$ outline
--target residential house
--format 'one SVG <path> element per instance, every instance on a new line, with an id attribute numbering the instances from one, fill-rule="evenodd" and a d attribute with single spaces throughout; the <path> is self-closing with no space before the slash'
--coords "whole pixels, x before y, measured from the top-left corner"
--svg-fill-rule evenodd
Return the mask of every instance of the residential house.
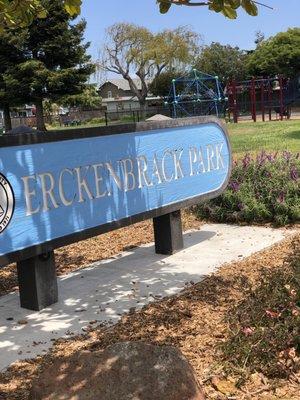
<path id="1" fill-rule="evenodd" d="M 135 94 L 131 90 L 128 81 L 124 79 L 110 79 L 105 82 L 99 87 L 98 92 L 102 99 L 102 105 L 106 107 L 108 112 L 112 112 L 131 111 L 140 110 L 140 105 L 138 99 Z M 146 109 L 149 109 L 161 106 L 162 102 L 161 98 L 149 94 L 146 100 Z M 141 81 L 138 79 L 134 79 L 134 82 L 140 91 L 141 88 Z"/>

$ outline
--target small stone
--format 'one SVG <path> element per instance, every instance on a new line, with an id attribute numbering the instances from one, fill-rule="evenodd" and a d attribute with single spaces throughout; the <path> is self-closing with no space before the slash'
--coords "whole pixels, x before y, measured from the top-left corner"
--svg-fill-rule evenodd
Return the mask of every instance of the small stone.
<path id="1" fill-rule="evenodd" d="M 26 320 L 19 320 L 18 323 L 20 325 L 24 325 L 28 324 L 28 321 Z"/>
<path id="2" fill-rule="evenodd" d="M 13 317 L 9 317 L 5 319 L 8 321 L 13 321 L 15 319 Z"/>
<path id="3" fill-rule="evenodd" d="M 226 379 L 220 379 L 217 377 L 213 377 L 211 380 L 212 385 L 216 390 L 225 395 L 228 396 L 232 395 L 236 393 L 237 389 L 234 383 Z"/>

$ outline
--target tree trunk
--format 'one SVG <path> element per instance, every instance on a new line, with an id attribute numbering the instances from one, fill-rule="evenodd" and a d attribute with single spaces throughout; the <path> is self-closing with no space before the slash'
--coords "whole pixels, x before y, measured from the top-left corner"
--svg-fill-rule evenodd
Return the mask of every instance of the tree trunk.
<path id="1" fill-rule="evenodd" d="M 36 112 L 37 130 L 40 131 L 45 131 L 47 130 L 45 125 L 43 111 L 43 106 L 42 99 L 37 99 L 37 101 L 35 103 L 36 108 Z"/>
<path id="2" fill-rule="evenodd" d="M 5 104 L 3 107 L 4 121 L 5 133 L 6 133 L 12 129 L 12 126 L 10 114 L 10 109 L 8 104 Z"/>
<path id="3" fill-rule="evenodd" d="M 140 120 L 143 121 L 145 120 L 146 116 L 146 99 L 139 99 L 140 109 Z"/>

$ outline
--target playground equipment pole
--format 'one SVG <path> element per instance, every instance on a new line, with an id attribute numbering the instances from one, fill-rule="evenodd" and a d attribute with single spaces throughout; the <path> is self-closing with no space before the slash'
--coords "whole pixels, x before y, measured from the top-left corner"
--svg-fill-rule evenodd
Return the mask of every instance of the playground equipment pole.
<path id="1" fill-rule="evenodd" d="M 282 122 L 283 119 L 283 111 L 284 113 L 283 106 L 283 80 L 281 75 L 279 78 L 280 94 L 280 118 Z"/>

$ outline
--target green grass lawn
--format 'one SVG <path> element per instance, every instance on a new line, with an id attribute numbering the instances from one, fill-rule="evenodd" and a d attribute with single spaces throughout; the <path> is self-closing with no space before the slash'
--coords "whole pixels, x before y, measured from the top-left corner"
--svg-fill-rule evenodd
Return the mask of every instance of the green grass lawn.
<path id="1" fill-rule="evenodd" d="M 289 120 L 290 121 L 259 122 L 255 123 L 251 122 L 240 122 L 236 124 L 231 123 L 227 125 L 229 131 L 232 148 L 234 154 L 239 155 L 249 152 L 258 152 L 262 150 L 273 151 L 279 151 L 288 150 L 294 152 L 300 152 L 300 120 Z"/>
<path id="2" fill-rule="evenodd" d="M 239 122 L 238 124 L 228 123 L 227 127 L 229 131 L 233 152 L 235 155 L 241 155 L 247 152 L 252 152 L 256 153 L 262 150 L 273 151 L 279 151 L 288 150 L 294 152 L 300 152 L 300 120 L 284 120 L 286 121 L 260 122 L 255 123 L 251 122 Z M 106 125 L 97 123 L 99 124 L 95 124 L 67 127 L 49 127 L 50 130 L 60 130 L 81 128 L 88 127 L 93 127 Z"/>

